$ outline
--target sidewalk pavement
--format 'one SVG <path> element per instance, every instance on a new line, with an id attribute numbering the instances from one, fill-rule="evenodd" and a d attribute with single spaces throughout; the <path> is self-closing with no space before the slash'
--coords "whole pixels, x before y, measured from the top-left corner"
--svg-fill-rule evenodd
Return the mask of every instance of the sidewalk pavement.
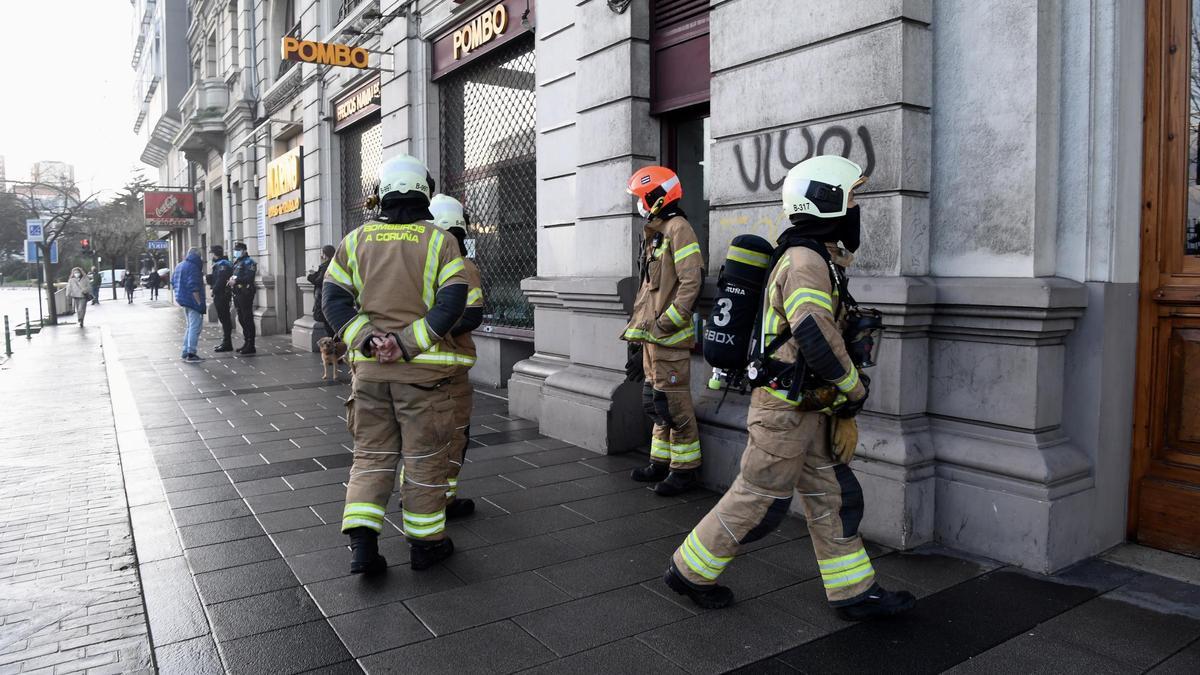
<path id="1" fill-rule="evenodd" d="M 669 591 L 659 581 L 671 552 L 718 497 L 706 490 L 671 499 L 658 497 L 626 476 L 645 457 L 602 456 L 538 434 L 535 423 L 507 417 L 503 392 L 479 391 L 460 493 L 477 499 L 477 515 L 448 525 L 457 553 L 434 570 L 411 572 L 393 501 L 381 547 L 392 566 L 382 579 L 348 576 L 348 553 L 339 523 L 352 446 L 341 415 L 348 385 L 321 381 L 317 355 L 295 352 L 282 337 L 260 338 L 257 356 L 211 355 L 218 331 L 209 325 L 201 339 L 202 365 L 178 361 L 181 317 L 167 302 L 140 303 L 104 311 L 103 347 L 117 423 L 112 430 L 87 429 L 88 447 L 118 440 L 153 651 L 161 672 L 665 673 L 882 671 L 897 672 L 1200 672 L 1200 587 L 1104 560 L 1090 560 L 1051 578 L 934 548 L 904 554 L 870 544 L 883 585 L 920 595 L 918 608 L 901 620 L 863 625 L 840 623 L 827 607 L 803 521 L 791 520 L 739 557 L 722 579 L 734 588 L 739 603 L 727 610 L 702 611 Z M 18 372 L 55 374 L 59 392 L 82 391 L 108 404 L 96 386 L 74 386 L 78 365 L 65 370 L 51 351 L 18 353 L 0 381 Z M 1 493 L 3 508 L 41 513 L 45 495 L 29 489 L 20 494 Z M 64 415 L 50 418 L 40 430 L 56 440 L 75 423 Z M 118 463 L 112 454 L 87 458 L 87 471 L 101 476 Z M 71 485 L 95 501 L 90 482 Z M 93 355 L 98 332 L 88 328 L 86 340 Z M 29 418 L 10 409 L 10 426 Z M 75 326 L 49 330 L 56 341 Z"/>

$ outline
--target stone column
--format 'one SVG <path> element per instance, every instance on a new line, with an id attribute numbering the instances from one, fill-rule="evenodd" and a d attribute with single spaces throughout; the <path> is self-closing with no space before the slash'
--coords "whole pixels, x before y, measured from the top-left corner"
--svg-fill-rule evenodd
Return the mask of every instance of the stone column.
<path id="1" fill-rule="evenodd" d="M 632 295 L 635 251 L 642 229 L 624 185 L 635 170 L 654 161 L 659 149 L 658 125 L 649 115 L 649 58 L 647 5 L 635 2 L 625 14 L 614 14 L 604 2 L 587 2 L 577 6 L 575 24 L 586 27 L 575 35 L 578 52 L 575 77 L 576 185 L 587 188 L 574 190 L 574 245 L 558 252 L 570 262 L 570 276 L 556 278 L 553 287 L 567 313 L 569 342 L 570 364 L 544 379 L 539 420 L 542 433 L 571 441 L 598 452 L 621 452 L 646 442 L 646 424 L 640 401 L 640 383 L 625 383 L 626 344 L 618 339 L 627 321 Z"/>

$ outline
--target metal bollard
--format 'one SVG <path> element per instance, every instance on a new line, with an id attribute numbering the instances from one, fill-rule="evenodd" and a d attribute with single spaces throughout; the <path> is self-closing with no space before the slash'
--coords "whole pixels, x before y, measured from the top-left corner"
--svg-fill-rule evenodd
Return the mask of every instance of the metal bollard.
<path id="1" fill-rule="evenodd" d="M 8 315 L 4 315 L 4 326 L 5 348 L 6 356 L 11 357 L 12 353 L 10 328 Z"/>
<path id="2" fill-rule="evenodd" d="M 25 335 L 27 340 L 32 340 L 32 335 L 30 323 L 29 309 L 28 306 L 25 310 Z"/>

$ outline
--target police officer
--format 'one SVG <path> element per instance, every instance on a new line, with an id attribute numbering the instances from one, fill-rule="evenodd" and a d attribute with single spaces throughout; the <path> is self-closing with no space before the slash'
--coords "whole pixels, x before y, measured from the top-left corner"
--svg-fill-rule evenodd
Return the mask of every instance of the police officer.
<path id="1" fill-rule="evenodd" d="M 464 517 L 474 512 L 475 505 L 472 499 L 458 497 L 458 479 L 470 438 L 470 419 L 473 408 L 473 390 L 469 378 L 469 370 L 476 360 L 476 348 L 470 333 L 483 322 L 483 298 L 480 273 L 473 260 L 467 257 L 466 236 L 466 218 L 462 204 L 452 197 L 438 193 L 431 201 L 430 206 L 434 224 L 453 236 L 463 261 L 468 290 L 465 312 L 446 338 L 447 350 L 458 357 L 454 374 L 447 385 L 455 405 L 454 412 L 455 440 L 449 460 L 449 467 L 446 514 L 448 519 Z"/>
<path id="2" fill-rule="evenodd" d="M 228 283 L 233 275 L 233 266 L 225 255 L 222 245 L 213 245 L 210 249 L 212 260 L 211 272 L 208 276 L 209 285 L 212 290 L 214 307 L 223 332 L 223 341 L 213 350 L 217 352 L 225 352 L 233 350 L 232 339 L 233 321 L 231 310 L 232 289 Z"/>
<path id="3" fill-rule="evenodd" d="M 403 461 L 404 479 L 401 490 L 403 531 L 410 544 L 411 569 L 424 570 L 451 555 L 454 546 L 445 533 L 449 464 L 456 440 L 450 384 L 462 358 L 444 341 L 464 312 L 468 290 L 463 261 L 453 238 L 431 224 L 426 167 L 416 158 L 401 154 L 384 161 L 379 170 L 380 218 L 356 228 L 342 240 L 327 271 L 323 292 L 323 310 L 328 321 L 351 349 L 348 353 L 354 376 L 346 417 L 355 445 L 341 530 L 350 537 L 352 550 L 351 573 L 378 573 L 387 569 L 377 545 L 398 465 Z"/>
<path id="4" fill-rule="evenodd" d="M 860 167 L 841 156 L 817 156 L 790 169 L 783 186 L 783 203 L 793 225 L 782 235 L 764 294 L 762 318 L 762 344 L 777 344 L 776 336 L 791 334 L 771 356 L 783 365 L 805 365 L 815 388 L 834 387 L 833 403 L 823 410 L 805 409 L 803 398 L 790 387 L 759 386 L 753 393 L 747 419 L 749 439 L 741 461 L 740 473 L 726 493 L 675 551 L 664 580 L 669 587 L 705 608 L 721 608 L 732 602 L 733 592 L 715 582 L 744 544 L 760 539 L 776 527 L 788 512 L 795 490 L 800 492 L 827 600 L 845 620 L 860 620 L 906 612 L 916 602 L 910 593 L 885 591 L 876 582 L 875 573 L 858 531 L 864 508 L 862 489 L 848 464 L 857 446 L 857 428 L 854 418 L 867 398 L 869 382 L 851 361 L 840 331 L 846 297 L 844 272 L 859 244 L 859 211 L 852 192 L 865 181 Z"/>
<path id="5" fill-rule="evenodd" d="M 232 297 L 243 336 L 243 345 L 235 351 L 240 354 L 255 354 L 255 332 L 253 309 L 255 294 L 255 279 L 257 271 L 257 263 L 247 254 L 247 246 L 243 241 L 234 244 L 234 262 L 232 268 L 232 276 L 227 285 L 232 289 Z"/>
<path id="6" fill-rule="evenodd" d="M 636 198 L 638 211 L 645 219 L 641 265 L 641 283 L 630 321 L 621 338 L 642 346 L 643 406 L 653 422 L 649 465 L 633 471 L 631 477 L 636 481 L 656 483 L 653 490 L 664 497 L 677 495 L 696 485 L 695 475 L 701 463 L 701 452 L 690 389 L 690 351 L 695 341 L 692 312 L 701 289 L 703 260 L 695 233 L 679 204 L 683 194 L 679 178 L 671 169 L 652 165 L 637 171 L 628 181 L 627 191 Z"/>

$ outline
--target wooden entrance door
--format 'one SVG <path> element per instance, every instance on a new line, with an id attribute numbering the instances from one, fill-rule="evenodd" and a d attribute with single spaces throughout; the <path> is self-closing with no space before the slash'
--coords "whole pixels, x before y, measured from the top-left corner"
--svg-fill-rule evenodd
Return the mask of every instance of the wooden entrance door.
<path id="1" fill-rule="evenodd" d="M 1200 132 L 1200 0 L 1147 0 L 1143 201 L 1136 408 L 1133 438 L 1129 527 L 1131 538 L 1148 545 L 1200 557 L 1200 224 L 1200 172 L 1197 160 Z"/>

